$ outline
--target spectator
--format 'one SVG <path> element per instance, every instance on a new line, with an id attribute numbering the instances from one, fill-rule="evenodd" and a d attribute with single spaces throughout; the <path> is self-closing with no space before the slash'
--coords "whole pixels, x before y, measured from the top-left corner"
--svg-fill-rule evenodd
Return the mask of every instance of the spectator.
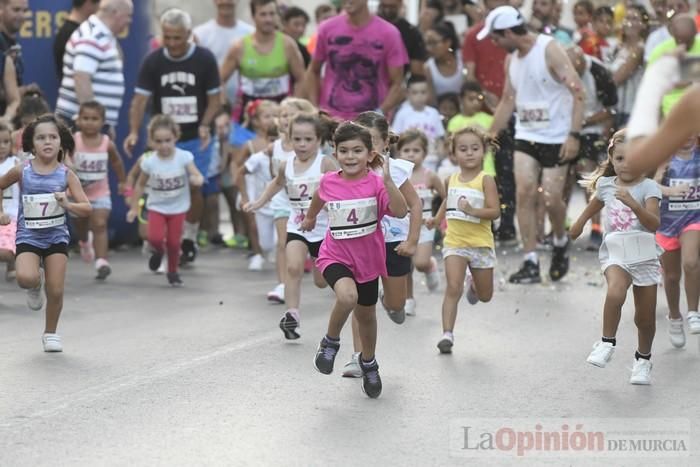
<path id="1" fill-rule="evenodd" d="M 29 11 L 28 0 L 0 0 L 0 52 L 7 54 L 13 58 L 18 85 L 22 87 L 24 68 L 23 59 L 20 46 L 17 41 L 19 31 L 21 28 Z M 0 106 L 5 107 L 6 103 Z"/>
<path id="2" fill-rule="evenodd" d="M 565 229 L 566 205 L 562 197 L 569 163 L 578 155 L 585 96 L 581 81 L 562 47 L 550 36 L 528 32 L 521 12 L 510 6 L 502 6 L 490 12 L 483 28 L 476 37 L 481 40 L 490 35 L 500 47 L 514 51 L 507 64 L 505 89 L 495 114 L 491 132 L 495 134 L 505 128 L 513 113 L 517 113 L 514 154 L 517 195 L 518 222 L 525 255 L 521 269 L 509 277 L 510 283 L 537 283 L 541 281 L 538 255 L 536 251 L 537 229 L 535 218 L 540 181 L 553 230 L 553 251 L 549 274 L 552 281 L 558 281 L 567 274 L 569 267 L 568 249 L 570 245 Z"/>
<path id="3" fill-rule="evenodd" d="M 221 91 L 218 66 L 212 52 L 205 48 L 189 42 L 192 31 L 191 17 L 185 11 L 173 8 L 165 12 L 160 19 L 164 47 L 153 52 L 146 57 L 139 71 L 136 89 L 131 104 L 129 116 L 129 134 L 124 143 L 124 150 L 130 155 L 138 141 L 139 131 L 150 98 L 152 105 L 151 115 L 162 114 L 171 116 L 180 127 L 178 147 L 193 154 L 196 167 L 203 176 L 207 177 L 214 147 L 211 137 L 211 126 L 221 103 L 220 97 Z M 195 244 L 204 205 L 204 199 L 201 187 L 191 187 L 191 205 L 187 215 L 182 243 L 182 259 L 187 262 L 193 262 L 196 256 Z"/>
<path id="4" fill-rule="evenodd" d="M 315 8 L 315 19 L 317 27 L 326 20 L 329 19 L 337 14 L 336 8 L 328 4 L 322 4 Z M 314 54 L 317 41 L 317 31 L 314 31 L 313 35 L 309 39 L 307 45 L 307 49 L 310 54 Z"/>
<path id="5" fill-rule="evenodd" d="M 428 0 L 423 2 L 420 10 L 418 27 L 421 33 L 424 34 L 434 25 L 444 20 L 444 8 L 442 2 L 439 0 Z"/>
<path id="6" fill-rule="evenodd" d="M 17 84 L 17 77 L 13 59 L 10 55 L 0 51 L 0 76 L 2 76 L 2 84 L 0 87 L 0 100 L 4 105 L 4 107 L 1 119 L 7 122 L 11 122 L 15 116 L 20 103 L 20 95 L 19 88 Z"/>
<path id="7" fill-rule="evenodd" d="M 304 68 L 308 67 L 311 60 L 311 57 L 305 45 L 302 44 L 301 41 L 305 34 L 306 28 L 310 19 L 307 13 L 299 7 L 294 6 L 289 8 L 284 12 L 283 21 L 283 31 L 295 41 L 304 61 Z"/>
<path id="8" fill-rule="evenodd" d="M 417 27 L 414 26 L 401 16 L 401 10 L 403 6 L 403 0 L 380 0 L 378 11 L 378 15 L 395 26 L 399 30 L 403 42 L 409 56 L 410 63 L 409 68 L 411 75 L 424 75 L 423 65 L 428 58 L 428 54 L 421 34 Z"/>
<path id="9" fill-rule="evenodd" d="M 593 18 L 594 6 L 591 0 L 579 0 L 574 5 L 573 15 L 576 26 L 576 32 L 580 35 L 579 40 L 585 37 L 586 33 L 590 32 L 591 28 L 591 22 Z"/>
<path id="10" fill-rule="evenodd" d="M 602 55 L 610 50 L 610 45 L 607 39 L 612 32 L 614 16 L 613 10 L 609 7 L 604 6 L 596 9 L 593 14 L 593 30 L 592 34 L 588 34 L 579 44 L 583 52 L 588 55 L 595 57 L 600 60 L 606 61 Z"/>
<path id="11" fill-rule="evenodd" d="M 295 40 L 276 29 L 278 21 L 278 6 L 275 0 L 250 0 L 251 14 L 255 24 L 255 32 L 237 41 L 230 49 L 220 69 L 222 83 L 227 83 L 235 71 L 240 71 L 240 86 L 239 91 L 240 99 L 236 100 L 239 107 L 239 117 L 242 122 L 246 106 L 250 102 L 257 99 L 264 99 L 280 102 L 292 93 L 292 79 L 295 84 L 295 94 L 299 94 L 304 73 L 304 65 Z"/>
<path id="12" fill-rule="evenodd" d="M 367 0 L 346 1 L 344 13 L 328 20 L 320 26 L 318 44 L 306 77 L 308 98 L 313 104 L 337 118 L 352 119 L 364 111 L 380 111 L 386 115 L 392 113 L 403 98 L 403 84 L 404 68 L 408 63 L 408 57 L 398 29 L 390 23 L 370 13 Z M 325 63 L 323 78 L 320 71 Z"/>
<path id="13" fill-rule="evenodd" d="M 209 49 L 214 55 L 219 65 L 223 63 L 232 44 L 246 35 L 253 33 L 254 27 L 246 22 L 236 18 L 236 7 L 239 0 L 214 0 L 216 8 L 216 17 L 194 28 L 193 32 L 195 40 L 201 46 Z M 239 81 L 238 71 L 235 71 L 225 88 L 225 94 L 229 102 L 234 102 L 237 97 Z"/>
<path id="14" fill-rule="evenodd" d="M 620 128 L 625 127 L 632 109 L 637 91 L 643 75 L 643 60 L 644 42 L 649 32 L 649 16 L 642 5 L 634 5 L 627 8 L 622 27 L 622 42 L 615 52 L 609 68 L 613 74 L 613 81 L 617 87 L 618 99 L 615 118 L 615 127 Z"/>
<path id="15" fill-rule="evenodd" d="M 133 4 L 131 0 L 101 0 L 97 14 L 89 17 L 72 35 L 66 47 L 64 58 L 63 76 L 56 108 L 56 113 L 72 125 L 81 103 L 95 99 L 106 108 L 106 125 L 111 128 L 110 135 L 114 140 L 114 128 L 117 123 L 125 90 L 122 57 L 116 36 L 126 29 L 131 22 L 133 11 Z"/>
<path id="16" fill-rule="evenodd" d="M 442 22 L 435 25 L 428 30 L 425 34 L 426 45 L 431 56 L 425 64 L 425 74 L 429 83 L 430 95 L 430 103 L 437 104 L 437 97 L 447 93 L 459 93 L 463 84 L 465 72 L 459 50 L 459 42 L 456 34 L 451 24 Z"/>
<path id="17" fill-rule="evenodd" d="M 658 46 L 672 37 L 669 27 L 669 18 L 681 13 L 688 13 L 690 10 L 689 0 L 653 0 L 652 3 L 659 26 L 657 29 L 650 33 L 645 44 L 644 55 L 645 62 L 649 63 L 651 59 L 651 55 Z"/>
<path id="18" fill-rule="evenodd" d="M 448 123 L 452 118 L 460 113 L 460 98 L 459 94 L 453 93 L 445 94 L 439 97 L 437 103 L 437 109 L 443 120 L 443 125 L 447 130 Z"/>
<path id="19" fill-rule="evenodd" d="M 54 41 L 53 49 L 56 72 L 59 84 L 63 77 L 63 59 L 67 43 L 73 33 L 79 26 L 84 21 L 97 12 L 100 0 L 73 0 L 72 4 L 72 8 L 69 14 L 65 19 L 63 24 L 57 32 Z"/>
<path id="20" fill-rule="evenodd" d="M 553 37 L 564 46 L 570 46 L 573 42 L 573 32 L 567 29 L 558 26 L 559 21 L 558 14 L 559 16 L 561 6 L 558 0 L 534 0 L 532 8 L 532 17 L 529 25 L 536 31 Z"/>

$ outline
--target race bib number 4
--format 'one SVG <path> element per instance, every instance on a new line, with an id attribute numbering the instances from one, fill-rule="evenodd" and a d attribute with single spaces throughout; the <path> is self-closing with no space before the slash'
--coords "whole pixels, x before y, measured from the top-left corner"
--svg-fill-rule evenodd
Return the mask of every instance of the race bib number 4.
<path id="1" fill-rule="evenodd" d="M 180 97 L 163 97 L 161 100 L 161 105 L 163 114 L 171 116 L 178 124 L 196 123 L 198 120 L 198 102 L 196 96 L 182 96 Z"/>
<path id="2" fill-rule="evenodd" d="M 76 153 L 75 160 L 74 169 L 81 182 L 94 182 L 106 178 L 107 175 L 108 153 Z"/>
<path id="3" fill-rule="evenodd" d="M 538 102 L 521 106 L 518 110 L 518 118 L 521 126 L 528 129 L 544 129 L 548 127 L 550 123 L 549 109 L 547 102 Z"/>
<path id="4" fill-rule="evenodd" d="M 685 184 L 689 186 L 689 192 L 684 196 L 672 196 L 668 198 L 668 207 L 669 211 L 676 211 L 695 210 L 700 209 L 700 180 L 692 179 L 671 179 L 668 186 L 673 187 Z"/>
<path id="5" fill-rule="evenodd" d="M 185 189 L 187 185 L 185 174 L 179 173 L 181 174 L 153 174 L 149 182 L 152 196 L 162 198 L 173 198 L 179 196 Z"/>
<path id="6" fill-rule="evenodd" d="M 330 225 L 330 231 L 333 238 L 338 239 L 347 239 L 356 238 L 368 235 L 376 231 L 377 227 L 377 202 L 375 197 L 362 199 L 343 201 L 333 201 L 327 203 Z"/>
<path id="7" fill-rule="evenodd" d="M 446 218 L 460 220 L 475 223 L 480 223 L 481 219 L 465 214 L 459 207 L 459 201 L 465 199 L 473 207 L 479 209 L 484 207 L 484 195 L 481 191 L 469 188 L 449 188 L 446 207 Z"/>
<path id="8" fill-rule="evenodd" d="M 65 224 L 65 210 L 58 204 L 53 193 L 49 194 L 23 195 L 22 199 L 25 227 L 29 229 L 41 229 L 60 226 Z"/>
<path id="9" fill-rule="evenodd" d="M 309 209 L 313 195 L 319 186 L 320 180 L 319 178 L 309 178 L 307 179 L 296 179 L 287 184 L 287 191 L 291 207 L 295 209 Z"/>

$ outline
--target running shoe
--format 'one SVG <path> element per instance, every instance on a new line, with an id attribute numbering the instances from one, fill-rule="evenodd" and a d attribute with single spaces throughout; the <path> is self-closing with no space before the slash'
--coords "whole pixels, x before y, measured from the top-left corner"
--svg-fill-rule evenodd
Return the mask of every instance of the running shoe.
<path id="1" fill-rule="evenodd" d="M 405 309 L 398 311 L 389 310 L 384 302 L 384 294 L 382 290 L 379 297 L 382 305 L 390 319 L 397 324 L 403 324 L 405 320 Z"/>
<path id="2" fill-rule="evenodd" d="M 408 316 L 416 316 L 416 302 L 414 298 L 407 298 L 406 300 L 404 310 L 405 308 L 405 314 Z"/>
<path id="3" fill-rule="evenodd" d="M 27 290 L 27 306 L 32 310 L 36 311 L 41 310 L 45 302 L 44 287 L 45 278 L 44 271 L 41 267 L 39 270 L 40 276 L 40 282 L 37 288 Z"/>
<path id="4" fill-rule="evenodd" d="M 80 255 L 84 262 L 89 263 L 93 262 L 95 258 L 95 253 L 93 245 L 93 234 L 90 230 L 88 233 L 88 237 L 86 241 L 79 241 L 80 251 Z"/>
<path id="5" fill-rule="evenodd" d="M 61 337 L 57 334 L 53 333 L 46 333 L 42 335 L 42 341 L 44 352 L 62 352 L 63 350 Z"/>
<path id="6" fill-rule="evenodd" d="M 690 334 L 700 334 L 700 313 L 696 312 L 697 311 L 693 311 L 688 313 L 687 320 Z"/>
<path id="7" fill-rule="evenodd" d="M 516 284 L 525 284 L 540 283 L 541 281 L 540 271 L 539 264 L 529 260 L 525 260 L 520 270 L 513 274 L 509 278 L 509 282 Z"/>
<path id="8" fill-rule="evenodd" d="M 360 366 L 362 373 L 362 391 L 370 398 L 377 398 L 380 396 L 382 389 L 382 384 L 379 372 L 378 364 L 375 359 L 372 364 L 368 365 L 361 361 L 360 362 Z"/>
<path id="9" fill-rule="evenodd" d="M 589 237 L 589 241 L 587 246 L 585 250 L 594 252 L 599 250 L 602 243 L 603 237 L 601 232 L 597 230 L 592 230 Z"/>
<path id="10" fill-rule="evenodd" d="M 650 374 L 653 366 L 650 360 L 640 358 L 635 360 L 632 369 L 632 373 L 630 379 L 630 383 L 634 385 L 651 385 L 651 378 Z"/>
<path id="11" fill-rule="evenodd" d="M 437 346 L 441 354 L 448 354 L 452 353 L 452 348 L 454 344 L 454 340 L 452 336 L 444 332 L 442 339 L 438 342 Z"/>
<path id="12" fill-rule="evenodd" d="M 216 233 L 218 234 L 213 235 L 210 240 L 211 244 L 216 246 L 220 246 L 224 245 L 224 241 L 223 237 L 220 233 Z"/>
<path id="13" fill-rule="evenodd" d="M 568 250 L 570 243 L 568 239 L 566 245 L 562 247 L 553 246 L 552 256 L 549 273 L 550 277 L 552 281 L 559 281 L 566 275 L 569 269 L 569 259 Z"/>
<path id="14" fill-rule="evenodd" d="M 474 282 L 472 274 L 468 268 L 466 278 L 466 291 L 465 295 L 469 304 L 474 305 L 478 303 L 479 299 L 475 289 L 474 288 Z"/>
<path id="15" fill-rule="evenodd" d="M 335 359 L 340 346 L 340 344 L 330 342 L 324 337 L 319 344 L 314 361 L 314 367 L 320 372 L 327 375 L 332 373 Z"/>
<path id="16" fill-rule="evenodd" d="M 148 265 L 149 265 L 149 269 L 153 272 L 158 272 L 159 268 L 162 266 L 163 262 L 163 256 L 160 252 L 153 251 L 151 254 Z"/>
<path id="17" fill-rule="evenodd" d="M 178 288 L 183 286 L 184 284 L 178 272 L 168 272 L 167 275 L 167 279 L 169 284 L 173 287 Z"/>
<path id="18" fill-rule="evenodd" d="M 673 319 L 667 318 L 669 324 L 668 331 L 669 339 L 672 345 L 676 348 L 683 348 L 686 343 L 686 338 L 683 323 L 683 319 Z"/>
<path id="19" fill-rule="evenodd" d="M 437 262 L 435 258 L 431 256 L 431 268 L 430 272 L 426 273 L 426 284 L 430 292 L 435 292 L 439 288 L 440 284 L 440 277 Z"/>
<path id="20" fill-rule="evenodd" d="M 195 244 L 192 240 L 188 239 L 183 239 L 181 244 L 182 256 L 184 261 L 191 263 L 196 259 L 197 254 L 197 250 Z"/>
<path id="21" fill-rule="evenodd" d="M 298 322 L 290 312 L 286 312 L 280 321 L 279 326 L 283 333 L 285 338 L 289 340 L 293 340 L 298 339 L 301 337 L 296 330 L 299 326 Z"/>
<path id="22" fill-rule="evenodd" d="M 359 359 L 360 357 L 360 352 L 354 352 L 351 357 L 351 360 L 345 364 L 342 374 L 343 377 L 352 378 L 358 378 L 362 377 L 362 370 L 360 367 Z"/>
<path id="23" fill-rule="evenodd" d="M 280 283 L 271 291 L 267 293 L 267 301 L 280 304 L 284 304 L 285 301 L 284 298 L 285 285 L 282 283 Z"/>
<path id="24" fill-rule="evenodd" d="M 97 273 L 96 278 L 98 280 L 105 280 L 111 273 L 111 268 L 107 260 L 103 258 L 96 259 L 95 265 Z"/>
<path id="25" fill-rule="evenodd" d="M 251 271 L 262 271 L 263 269 L 264 264 L 264 260 L 263 256 L 259 254 L 256 254 L 249 258 L 248 270 Z"/>
<path id="26" fill-rule="evenodd" d="M 604 368 L 611 359 L 615 351 L 615 347 L 610 342 L 597 341 L 593 346 L 593 348 L 586 361 L 591 364 L 600 368 Z"/>
<path id="27" fill-rule="evenodd" d="M 514 227 L 507 227 L 501 226 L 498 230 L 495 237 L 496 240 L 500 246 L 512 246 L 517 245 L 518 242 L 516 232 Z"/>

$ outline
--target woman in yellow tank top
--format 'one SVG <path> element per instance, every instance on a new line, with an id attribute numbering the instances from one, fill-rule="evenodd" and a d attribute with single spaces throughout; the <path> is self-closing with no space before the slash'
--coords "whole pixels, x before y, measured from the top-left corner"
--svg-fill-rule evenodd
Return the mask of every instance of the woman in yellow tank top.
<path id="1" fill-rule="evenodd" d="M 440 224 L 443 218 L 447 217 L 447 228 L 443 252 L 447 282 L 442 309 L 443 336 L 437 345 L 441 353 L 450 353 L 454 342 L 453 332 L 457 313 L 457 307 L 463 291 L 466 277 L 468 287 L 467 298 L 471 304 L 490 301 L 493 293 L 493 271 L 496 261 L 491 223 L 500 216 L 499 198 L 496 183 L 493 177 L 482 172 L 483 159 L 491 144 L 490 140 L 479 128 L 467 127 L 455 133 L 451 139 L 450 150 L 460 169 L 458 173 L 452 175 L 446 182 L 447 195 L 435 217 L 425 222 L 429 228 Z"/>

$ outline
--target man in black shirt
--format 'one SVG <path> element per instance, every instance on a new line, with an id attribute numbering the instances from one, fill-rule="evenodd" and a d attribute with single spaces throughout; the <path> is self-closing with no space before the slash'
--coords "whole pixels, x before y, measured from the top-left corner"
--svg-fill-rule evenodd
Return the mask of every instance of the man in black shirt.
<path id="1" fill-rule="evenodd" d="M 24 68 L 20 45 L 17 42 L 17 37 L 27 14 L 29 11 L 28 0 L 0 0 L 0 51 L 12 56 L 15 64 L 18 85 L 22 87 Z"/>
<path id="2" fill-rule="evenodd" d="M 306 47 L 300 41 L 304 34 L 308 23 L 310 19 L 307 13 L 299 7 L 294 6 L 286 9 L 283 16 L 283 32 L 293 38 L 296 42 L 302 56 L 304 63 L 304 67 L 307 68 L 311 60 L 311 56 Z"/>
<path id="3" fill-rule="evenodd" d="M 124 149 L 129 155 L 137 143 L 139 131 L 150 98 L 152 114 L 168 114 L 180 125 L 181 135 L 177 147 L 190 152 L 195 156 L 195 164 L 206 180 L 214 146 L 211 137 L 211 124 L 221 105 L 220 95 L 221 89 L 218 65 L 212 52 L 189 42 L 192 26 L 190 14 L 178 9 L 169 9 L 161 16 L 162 41 L 163 47 L 148 55 L 140 69 L 129 115 L 130 132 L 124 143 Z M 192 262 L 196 256 L 195 242 L 204 205 L 204 199 L 200 188 L 192 188 L 191 193 L 191 207 L 187 215 L 182 245 L 183 261 Z"/>
<path id="4" fill-rule="evenodd" d="M 422 36 L 418 28 L 409 23 L 405 18 L 401 17 L 402 0 L 380 0 L 378 11 L 378 15 L 385 20 L 391 23 L 399 30 L 404 44 L 409 56 L 409 64 L 408 71 L 413 75 L 424 75 L 424 64 L 428 56 Z"/>
<path id="5" fill-rule="evenodd" d="M 97 12 L 100 0 L 73 0 L 70 13 L 56 34 L 54 41 L 53 48 L 54 58 L 56 71 L 59 84 L 62 80 L 63 76 L 63 58 L 65 51 L 66 45 L 72 34 L 79 26 L 81 23 Z"/>

